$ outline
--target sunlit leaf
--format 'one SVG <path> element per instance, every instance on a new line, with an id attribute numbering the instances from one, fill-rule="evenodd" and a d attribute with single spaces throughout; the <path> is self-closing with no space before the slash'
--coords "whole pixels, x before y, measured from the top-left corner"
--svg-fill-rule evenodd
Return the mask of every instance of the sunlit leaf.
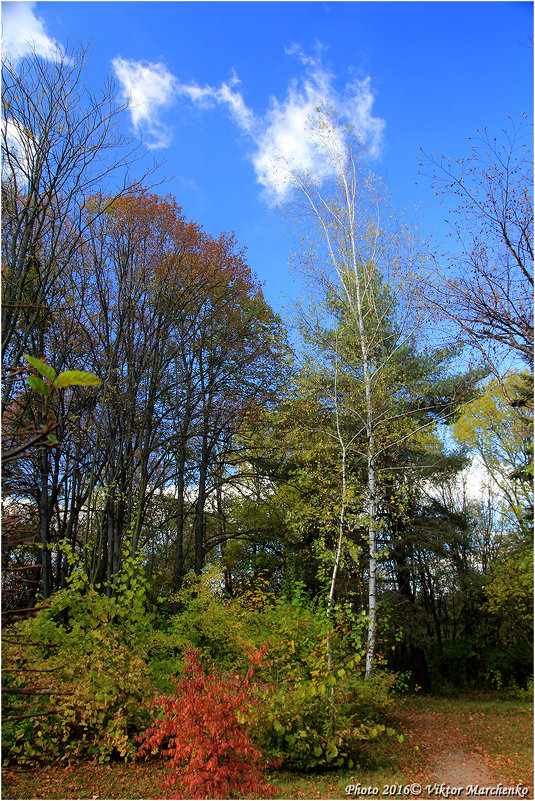
<path id="1" fill-rule="evenodd" d="M 38 393 L 44 395 L 48 394 L 48 390 L 46 385 L 40 377 L 33 375 L 27 379 L 28 383 L 33 390 Z"/>
<path id="2" fill-rule="evenodd" d="M 70 386 L 80 386 L 99 385 L 102 383 L 100 378 L 91 373 L 75 370 L 63 371 L 55 380 L 53 385 L 58 388 L 62 388 Z"/>
<path id="3" fill-rule="evenodd" d="M 46 364 L 42 361 L 36 357 L 25 355 L 24 357 L 28 363 L 32 366 L 39 372 L 51 381 L 55 380 L 57 375 L 55 370 L 50 365 Z"/>

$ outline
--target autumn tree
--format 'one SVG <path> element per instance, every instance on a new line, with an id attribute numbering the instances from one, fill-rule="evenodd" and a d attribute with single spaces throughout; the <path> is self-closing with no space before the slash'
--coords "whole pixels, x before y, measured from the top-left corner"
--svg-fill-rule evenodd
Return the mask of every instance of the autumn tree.
<path id="1" fill-rule="evenodd" d="M 474 453 L 487 471 L 486 495 L 478 501 L 478 512 L 472 526 L 473 536 L 483 524 L 487 544 L 492 543 L 494 567 L 485 578 L 485 591 L 488 595 L 488 608 L 498 615 L 519 617 L 525 638 L 529 609 L 532 551 L 521 532 L 531 528 L 533 467 L 532 452 L 532 423 L 529 412 L 533 405 L 533 163 L 527 135 L 527 119 L 525 115 L 517 125 L 513 122 L 497 137 L 483 129 L 473 138 L 471 154 L 455 161 L 447 157 L 423 156 L 421 172 L 430 172 L 436 193 L 448 204 L 447 221 L 452 228 L 453 246 L 447 255 L 435 255 L 436 274 L 434 280 L 421 282 L 423 297 L 445 326 L 445 335 L 480 356 L 494 380 L 485 386 L 483 394 L 467 407 L 456 426 L 460 440 Z M 490 565 L 487 555 L 482 555 L 483 564 Z M 522 669 L 529 670 L 529 659 Z"/>
<path id="2" fill-rule="evenodd" d="M 51 320 L 44 345 L 48 360 L 60 365 L 72 353 L 103 379 L 103 389 L 89 397 L 72 391 L 54 407 L 63 447 L 47 454 L 46 471 L 32 457 L 16 493 L 33 497 L 39 508 L 39 522 L 47 549 L 66 538 L 75 552 L 82 553 L 89 579 L 103 585 L 111 596 L 125 551 L 150 548 L 153 499 L 166 493 L 176 499 L 166 507 L 175 520 L 173 584 L 179 585 L 187 564 L 201 571 L 206 554 L 218 547 L 223 533 L 211 523 L 216 520 L 215 499 L 233 481 L 238 457 L 233 439 L 246 420 L 253 421 L 255 409 L 271 396 L 278 380 L 280 327 L 232 236 L 209 237 L 197 224 L 187 221 L 175 201 L 142 191 L 112 199 L 96 194 L 87 203 L 88 222 L 79 256 L 69 267 L 73 282 L 69 291 L 74 312 L 60 308 Z M 56 573 L 50 589 L 62 583 L 66 566 L 60 550 L 55 557 Z M 188 554 L 184 540 L 187 523 L 192 534 L 193 554 Z"/>
<path id="3" fill-rule="evenodd" d="M 2 152 L 2 422 L 4 434 L 18 445 L 31 433 L 51 424 L 61 435 L 65 419 L 63 413 L 82 392 L 69 390 L 66 398 L 54 396 L 51 423 L 42 419 L 42 399 L 26 392 L 20 381 L 27 367 L 23 354 L 43 355 L 59 371 L 73 364 L 77 350 L 55 353 L 59 317 L 66 329 L 75 330 L 81 310 L 74 305 L 71 290 L 75 281 L 72 267 L 78 262 L 91 215 L 87 214 L 87 200 L 92 193 L 106 185 L 118 195 L 136 183 L 127 174 L 136 157 L 135 149 L 119 135 L 118 124 L 123 108 L 116 104 L 112 84 L 108 83 L 99 95 L 89 91 L 86 81 L 87 52 L 81 47 L 65 53 L 59 49 L 47 59 L 34 52 L 12 62 L 7 58 L 2 61 L 3 119 L 0 135 Z M 16 465 L 27 477 L 36 469 L 29 486 L 37 487 L 43 559 L 51 558 L 48 550 L 49 530 L 61 497 L 49 485 L 61 491 L 60 454 L 48 445 L 31 454 L 30 462 Z M 24 491 L 24 475 L 18 486 L 9 490 L 16 494 Z M 52 586 L 47 578 L 45 594 L 50 593 Z M 74 361 L 76 366 L 84 366 L 83 362 Z"/>
<path id="4" fill-rule="evenodd" d="M 281 351 L 283 340 L 280 323 L 264 300 L 260 287 L 247 265 L 232 236 L 222 235 L 217 239 L 206 238 L 200 258 L 207 280 L 205 292 L 198 296 L 198 304 L 194 313 L 175 334 L 178 373 L 182 378 L 180 389 L 183 396 L 185 414 L 176 416 L 176 433 L 173 438 L 178 448 L 179 504 L 179 519 L 174 584 L 179 585 L 185 557 L 182 547 L 185 505 L 184 461 L 188 450 L 197 456 L 191 460 L 196 491 L 196 501 L 192 510 L 194 535 L 194 570 L 201 572 L 206 554 L 225 540 L 217 531 L 207 534 L 207 519 L 218 517 L 216 506 L 223 487 L 233 483 L 239 456 L 236 451 L 236 436 L 254 421 L 256 410 L 273 398 L 280 379 Z M 207 516 L 208 501 L 212 509 Z"/>
<path id="5" fill-rule="evenodd" d="M 533 517 L 533 490 L 531 470 L 533 439 L 533 428 L 532 413 L 524 406 L 510 406 L 505 397 L 517 397 L 522 393 L 522 385 L 530 380 L 529 373 L 509 374 L 498 383 L 496 378 L 486 382 L 481 395 L 464 407 L 453 428 L 454 435 L 459 443 L 469 449 L 483 473 L 484 489 L 491 494 L 506 520 L 508 528 L 517 530 L 520 537 L 531 528 Z"/>
<path id="6" fill-rule="evenodd" d="M 424 291 L 428 299 L 444 320 L 451 323 L 459 342 L 468 345 L 484 357 L 496 380 L 500 381 L 507 368 L 522 363 L 531 367 L 533 362 L 533 201 L 532 197 L 533 167 L 526 132 L 527 124 L 524 116 L 518 125 L 512 124 L 498 137 L 493 137 L 485 128 L 472 139 L 472 149 L 469 156 L 455 160 L 445 157 L 423 157 L 422 170 L 431 171 L 434 189 L 448 204 L 448 222 L 453 230 L 454 246 L 449 259 L 436 256 L 437 268 L 436 280 Z M 506 385 L 502 383 L 503 392 L 508 392 Z M 508 395 L 509 401 L 519 400 Z"/>
<path id="7" fill-rule="evenodd" d="M 364 459 L 366 464 L 366 510 L 369 552 L 369 620 L 367 673 L 372 671 L 375 648 L 377 586 L 377 455 L 381 447 L 377 440 L 378 427 L 388 416 L 380 402 L 394 355 L 405 345 L 418 324 L 412 297 L 412 268 L 418 259 L 407 229 L 398 225 L 391 215 L 383 213 L 386 207 L 384 193 L 379 181 L 362 168 L 360 143 L 352 131 L 339 127 L 333 114 L 319 110 L 317 118 L 311 122 L 321 156 L 333 178 L 329 185 L 321 183 L 312 176 L 295 174 L 294 178 L 301 200 L 299 211 L 315 226 L 310 238 L 310 247 L 304 258 L 324 296 L 334 299 L 346 311 L 355 344 L 355 365 L 361 381 L 363 396 L 356 420 L 365 435 Z"/>
<path id="8" fill-rule="evenodd" d="M 369 555 L 368 582 L 368 611 L 369 617 L 367 673 L 372 672 L 377 624 L 377 543 L 381 526 L 379 473 L 392 452 L 414 439 L 417 432 L 432 427 L 452 414 L 457 404 L 470 397 L 475 376 L 459 377 L 448 383 L 443 372 L 454 353 L 436 349 L 427 356 L 417 353 L 417 340 L 427 316 L 418 301 L 416 275 L 425 271 L 425 263 L 411 229 L 394 215 L 380 180 L 364 169 L 362 145 L 352 130 L 338 125 L 335 114 L 320 109 L 311 126 L 328 179 L 319 180 L 310 175 L 293 174 L 298 196 L 295 207 L 306 226 L 301 260 L 317 298 L 302 317 L 302 327 L 313 346 L 320 351 L 331 381 L 330 400 L 343 466 L 349 456 L 360 461 L 365 487 L 362 521 L 366 524 Z M 345 430 L 339 425 L 343 413 Z M 342 486 L 346 484 L 342 470 Z"/>

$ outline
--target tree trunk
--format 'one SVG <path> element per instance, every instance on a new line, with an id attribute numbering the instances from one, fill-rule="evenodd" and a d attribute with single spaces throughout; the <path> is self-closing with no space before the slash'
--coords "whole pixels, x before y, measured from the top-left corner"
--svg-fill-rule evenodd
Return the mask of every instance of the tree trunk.
<path id="1" fill-rule="evenodd" d="M 177 477 L 177 502 L 176 525 L 176 537 L 174 561 L 172 585 L 173 591 L 178 591 L 182 584 L 184 565 L 184 534 L 185 512 L 185 500 L 184 496 L 185 490 L 185 478 L 184 474 L 185 458 L 185 454 L 181 452 L 178 472 Z"/>
<path id="2" fill-rule="evenodd" d="M 204 433 L 203 439 L 199 477 L 198 496 L 195 511 L 194 533 L 195 543 L 195 553 L 194 570 L 197 575 L 201 575 L 204 564 L 205 552 L 204 545 L 205 521 L 206 486 L 207 482 L 209 453 L 207 437 Z"/>
<path id="3" fill-rule="evenodd" d="M 40 476 L 39 489 L 39 528 L 41 547 L 41 580 L 43 599 L 50 597 L 52 590 L 52 577 L 51 556 L 49 548 L 50 538 L 50 522 L 51 518 L 49 498 L 48 478 L 49 476 L 49 462 L 47 450 L 43 449 L 38 455 Z"/>

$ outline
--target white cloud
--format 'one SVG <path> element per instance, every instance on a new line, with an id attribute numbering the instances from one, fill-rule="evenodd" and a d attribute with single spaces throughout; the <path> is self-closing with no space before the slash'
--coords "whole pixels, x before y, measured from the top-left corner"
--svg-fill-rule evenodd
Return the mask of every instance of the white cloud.
<path id="1" fill-rule="evenodd" d="M 293 185 L 292 172 L 309 171 L 320 181 L 333 175 L 333 163 L 320 152 L 318 134 L 314 129 L 313 120 L 318 106 L 333 107 L 337 109 L 341 123 L 349 123 L 361 138 L 369 156 L 376 158 L 380 155 L 385 121 L 372 115 L 373 99 L 369 77 L 348 84 L 341 93 L 334 87 L 334 76 L 323 67 L 319 56 L 306 56 L 298 45 L 293 44 L 286 52 L 297 57 L 305 69 L 305 76 L 300 80 L 294 80 L 290 85 L 285 99 L 280 101 L 273 96 L 265 115 L 256 115 L 246 105 L 241 93 L 237 88 L 239 81 L 235 75 L 229 83 L 222 83 L 220 87 L 200 86 L 194 83 L 179 84 L 178 92 L 203 109 L 217 104 L 225 106 L 240 129 L 251 137 L 254 146 L 251 156 L 257 179 L 265 191 L 266 198 L 270 203 L 285 202 Z M 333 134 L 335 147 L 343 148 L 342 124 Z M 322 52 L 319 44 L 315 50 Z"/>
<path id="2" fill-rule="evenodd" d="M 34 140 L 21 130 L 21 126 L 11 119 L 1 119 L 1 132 L 2 138 L 6 146 L 2 161 L 2 178 L 15 181 L 17 184 L 26 185 L 29 167 L 30 162 L 34 156 L 36 151 Z"/>
<path id="3" fill-rule="evenodd" d="M 341 125 L 332 132 L 334 146 L 342 151 L 344 146 L 343 124 L 349 123 L 361 138 L 369 156 L 376 159 L 380 154 L 385 121 L 373 115 L 374 98 L 369 77 L 348 83 L 341 92 L 335 86 L 335 76 L 324 68 L 321 61 L 321 44 L 316 45 L 316 55 L 308 56 L 295 44 L 285 51 L 298 59 L 304 70 L 303 78 L 292 80 L 283 101 L 273 97 L 265 114 L 256 114 L 246 104 L 236 75 L 219 86 L 201 85 L 194 82 L 182 83 L 161 63 L 139 62 L 116 58 L 112 63 L 124 95 L 128 100 L 133 123 L 137 133 L 150 136 L 149 147 L 164 147 L 170 144 L 170 133 L 159 117 L 159 110 L 169 105 L 178 95 L 187 98 L 200 109 L 224 108 L 239 128 L 252 142 L 250 156 L 257 178 L 269 203 L 285 202 L 293 186 L 292 172 L 308 171 L 321 181 L 335 174 L 332 162 L 321 153 L 318 134 L 312 122 L 317 108 L 323 106 L 337 109 Z"/>
<path id="4" fill-rule="evenodd" d="M 246 132 L 251 133 L 255 125 L 255 118 L 253 112 L 246 106 L 241 93 L 234 88 L 241 82 L 234 74 L 232 78 L 228 83 L 223 82 L 219 88 L 208 86 L 201 87 L 194 83 L 186 84 L 180 84 L 178 88 L 179 93 L 187 97 L 194 103 L 208 108 L 216 104 L 226 106 L 231 116 L 239 127 Z"/>
<path id="5" fill-rule="evenodd" d="M 64 55 L 63 47 L 47 34 L 44 21 L 34 14 L 35 2 L 2 2 L 2 48 L 5 55 L 16 61 L 33 52 L 42 57 L 49 60 L 56 60 Z"/>
<path id="6" fill-rule="evenodd" d="M 264 118 L 263 130 L 256 136 L 256 150 L 253 161 L 258 180 L 265 189 L 269 200 L 276 202 L 284 201 L 290 193 L 292 184 L 292 172 L 309 172 L 319 181 L 329 178 L 334 172 L 333 163 L 318 146 L 320 140 L 313 121 L 318 107 L 331 107 L 337 110 L 341 125 L 332 131 L 334 149 L 343 150 L 343 123 L 349 123 L 361 139 L 369 156 L 376 158 L 380 155 L 385 121 L 372 115 L 373 98 L 368 77 L 347 85 L 342 93 L 334 87 L 334 76 L 324 69 L 319 58 L 305 56 L 295 44 L 288 53 L 297 56 L 306 68 L 306 77 L 300 81 L 293 81 L 283 102 L 272 98 L 270 107 Z"/>
<path id="7" fill-rule="evenodd" d="M 141 61 L 132 61 L 118 57 L 112 60 L 113 69 L 120 84 L 123 96 L 128 103 L 133 125 L 138 135 L 148 137 L 146 144 L 150 150 L 169 146 L 171 139 L 170 129 L 159 119 L 160 109 L 170 106 L 174 100 L 178 84 L 176 79 L 168 70 L 164 64 Z"/>
<path id="8" fill-rule="evenodd" d="M 372 109 L 374 98 L 370 88 L 371 80 L 368 76 L 362 80 L 349 85 L 346 90 L 346 97 L 342 105 L 342 112 L 363 138 L 370 156 L 374 158 L 379 157 L 382 148 L 383 134 L 386 122 L 381 118 L 373 116 Z"/>
<path id="9" fill-rule="evenodd" d="M 265 116 L 262 130 L 256 138 L 256 151 L 253 156 L 253 163 L 259 183 L 266 189 L 269 197 L 275 201 L 282 201 L 288 196 L 292 183 L 292 171 L 310 171 L 320 181 L 328 176 L 331 172 L 329 164 L 318 150 L 318 138 L 311 126 L 311 121 L 318 106 L 325 102 L 325 94 L 318 85 L 307 80 L 301 88 L 296 82 L 290 87 L 286 99 L 281 103 L 272 97 L 270 109 Z"/>
<path id="10" fill-rule="evenodd" d="M 292 56 L 296 56 L 301 62 L 303 64 L 307 66 L 315 66 L 323 48 L 320 43 L 316 42 L 316 45 L 315 49 L 319 56 L 307 56 L 299 44 L 295 43 L 285 48 L 285 54 Z"/>

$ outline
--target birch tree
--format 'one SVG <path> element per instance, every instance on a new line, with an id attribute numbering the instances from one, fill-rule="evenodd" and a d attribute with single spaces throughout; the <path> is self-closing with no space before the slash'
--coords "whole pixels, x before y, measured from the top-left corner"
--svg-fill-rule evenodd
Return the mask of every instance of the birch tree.
<path id="1" fill-rule="evenodd" d="M 397 368 L 396 356 L 408 343 L 421 322 L 415 304 L 413 275 L 418 259 L 408 228 L 399 224 L 389 212 L 384 190 L 379 180 L 362 167 L 362 148 L 354 131 L 338 125 L 334 114 L 318 109 L 317 117 L 311 122 L 311 132 L 324 165 L 323 175 L 330 175 L 331 179 L 319 181 L 312 175 L 292 173 L 299 196 L 296 208 L 302 220 L 310 224 L 304 239 L 303 257 L 305 269 L 330 303 L 349 318 L 357 357 L 353 366 L 362 386 L 362 404 L 353 410 L 358 431 L 364 433 L 365 449 L 359 453 L 366 465 L 366 513 L 369 554 L 368 605 L 369 618 L 366 673 L 371 675 L 374 661 L 377 619 L 377 538 L 379 523 L 377 504 L 377 480 L 378 456 L 390 445 L 378 437 L 396 418 L 395 409 L 386 401 L 389 370 Z M 346 456 L 346 444 L 340 439 L 344 461 Z"/>

